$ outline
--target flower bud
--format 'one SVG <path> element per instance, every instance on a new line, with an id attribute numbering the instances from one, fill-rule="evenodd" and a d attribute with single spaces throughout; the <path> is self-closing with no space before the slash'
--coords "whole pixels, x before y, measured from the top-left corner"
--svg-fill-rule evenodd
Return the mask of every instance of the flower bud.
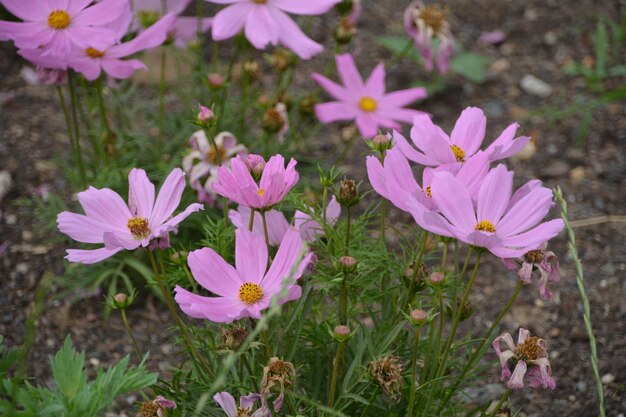
<path id="1" fill-rule="evenodd" d="M 419 326 L 423 325 L 426 321 L 428 318 L 428 314 L 426 311 L 419 309 L 414 309 L 410 314 L 410 320 L 414 325 Z"/>
<path id="2" fill-rule="evenodd" d="M 338 26 L 336 28 L 334 33 L 334 37 L 338 44 L 346 44 L 350 43 L 353 38 L 356 34 L 356 29 L 349 18 L 345 17 L 342 17 L 339 22 Z"/>
<path id="3" fill-rule="evenodd" d="M 388 135 L 380 134 L 374 137 L 369 144 L 370 148 L 381 153 L 382 153 L 392 148 L 393 144 L 391 139 Z"/>
<path id="4" fill-rule="evenodd" d="M 334 328 L 333 335 L 337 341 L 342 342 L 344 342 L 349 339 L 351 331 L 349 327 L 345 325 L 339 325 Z"/>
<path id="5" fill-rule="evenodd" d="M 262 156 L 254 154 L 250 154 L 244 157 L 244 161 L 251 173 L 257 180 L 261 177 L 266 163 Z"/>
<path id="6" fill-rule="evenodd" d="M 111 307 L 115 309 L 124 309 L 130 306 L 134 300 L 134 295 L 132 294 L 128 295 L 123 293 L 118 293 L 109 300 L 107 304 Z"/>
<path id="7" fill-rule="evenodd" d="M 339 203 L 347 207 L 350 207 L 358 203 L 359 199 L 357 183 L 351 179 L 345 178 L 340 182 L 339 191 L 337 197 Z"/>
<path id="8" fill-rule="evenodd" d="M 277 48 L 273 53 L 266 56 L 268 63 L 278 72 L 283 72 L 292 67 L 296 65 L 297 59 L 296 55 L 284 48 Z"/>
<path id="9" fill-rule="evenodd" d="M 209 73 L 207 77 L 208 84 L 210 88 L 217 90 L 223 88 L 225 84 L 225 80 L 223 76 L 221 74 L 217 73 Z"/>
<path id="10" fill-rule="evenodd" d="M 212 110 L 205 106 L 200 105 L 200 110 L 197 116 L 197 123 L 202 126 L 209 127 L 213 125 L 217 119 L 215 115 Z"/>
<path id="11" fill-rule="evenodd" d="M 430 284 L 434 286 L 437 286 L 442 283 L 445 279 L 445 275 L 444 273 L 439 271 L 435 271 L 430 274 L 428 279 Z"/>
<path id="12" fill-rule="evenodd" d="M 353 272 L 356 268 L 356 259 L 350 256 L 343 256 L 339 258 L 338 263 L 338 269 L 343 272 L 348 273 Z"/>

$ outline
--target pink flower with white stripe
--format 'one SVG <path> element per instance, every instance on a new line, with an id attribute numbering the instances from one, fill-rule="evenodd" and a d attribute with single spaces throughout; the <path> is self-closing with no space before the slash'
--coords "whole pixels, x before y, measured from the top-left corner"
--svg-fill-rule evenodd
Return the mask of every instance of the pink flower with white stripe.
<path id="1" fill-rule="evenodd" d="M 425 88 L 420 87 L 386 93 L 384 64 L 381 63 L 375 67 L 367 81 L 364 82 L 356 66 L 352 55 L 348 54 L 336 55 L 337 70 L 343 86 L 336 83 L 318 73 L 312 75 L 313 79 L 333 97 L 335 101 L 315 105 L 315 112 L 319 120 L 323 123 L 328 123 L 343 120 L 354 120 L 362 136 L 370 138 L 378 134 L 378 128 L 398 129 L 402 128 L 398 122 L 410 123 L 414 117 L 425 113 L 417 110 L 404 108 L 406 105 L 426 97 L 427 93 Z"/>
<path id="2" fill-rule="evenodd" d="M 164 234 L 175 230 L 178 224 L 191 214 L 202 209 L 202 205 L 197 203 L 189 205 L 183 212 L 171 217 L 180 203 L 185 186 L 185 180 L 183 170 L 176 168 L 168 175 L 155 200 L 155 188 L 148 178 L 144 170 L 133 168 L 129 174 L 129 201 L 127 205 L 120 195 L 108 188 L 98 189 L 91 187 L 77 195 L 85 215 L 64 211 L 57 216 L 57 223 L 60 231 L 78 242 L 100 244 L 104 243 L 104 247 L 92 250 L 68 249 L 66 258 L 71 262 L 90 264 L 96 263 L 112 256 L 121 250 L 133 250 L 141 246 L 147 247 L 153 239 L 159 238 Z"/>
<path id="3" fill-rule="evenodd" d="M 531 335 L 527 329 L 520 328 L 517 345 L 516 346 L 510 333 L 504 333 L 493 340 L 493 347 L 500 361 L 501 369 L 501 380 L 506 382 L 507 387 L 511 389 L 522 389 L 524 386 L 524 377 L 527 376 L 530 387 L 535 387 L 542 386 L 543 388 L 552 390 L 556 388 L 556 383 L 551 374 L 551 368 L 548 357 L 546 341 Z M 501 349 L 502 341 L 508 349 L 504 350 Z"/>

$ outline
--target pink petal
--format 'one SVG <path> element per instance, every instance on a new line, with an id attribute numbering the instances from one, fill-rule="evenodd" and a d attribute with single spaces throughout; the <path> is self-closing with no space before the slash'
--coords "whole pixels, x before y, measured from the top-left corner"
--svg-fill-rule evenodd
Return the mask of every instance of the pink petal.
<path id="1" fill-rule="evenodd" d="M 336 56 L 336 64 L 339 75 L 343 83 L 349 91 L 358 92 L 363 92 L 363 81 L 351 54 L 347 53 Z"/>
<path id="2" fill-rule="evenodd" d="M 337 101 L 335 102 L 328 102 L 315 105 L 315 112 L 318 119 L 323 123 L 327 123 L 342 120 L 354 120 L 357 116 L 357 110 L 351 105 L 347 103 Z"/>
<path id="3" fill-rule="evenodd" d="M 154 228 L 153 233 L 153 238 L 161 234 L 166 232 L 170 232 L 176 230 L 177 226 L 190 215 L 196 212 L 204 209 L 203 205 L 199 203 L 193 203 L 184 210 L 161 225 Z"/>
<path id="4" fill-rule="evenodd" d="M 539 180 L 530 180 L 525 184 L 517 189 L 511 198 L 509 202 L 509 207 L 508 205 L 507 211 L 516 204 L 531 191 L 542 186 L 542 182 Z"/>
<path id="5" fill-rule="evenodd" d="M 385 92 L 385 68 L 383 63 L 379 63 L 372 72 L 370 76 L 365 84 L 364 94 L 377 100 L 381 100 L 381 99 Z"/>
<path id="6" fill-rule="evenodd" d="M 434 166 L 438 165 L 437 161 L 436 161 L 422 153 L 413 148 L 404 137 L 403 135 L 396 131 L 394 131 L 393 134 L 394 141 L 401 150 L 406 157 L 411 160 L 422 165 L 429 166 Z"/>
<path id="7" fill-rule="evenodd" d="M 82 215 L 66 211 L 58 214 L 57 221 L 59 231 L 67 235 L 74 240 L 85 243 L 103 243 L 103 234 L 108 230 L 105 224 L 92 218 Z"/>
<path id="8" fill-rule="evenodd" d="M 68 3 L 67 7 L 67 11 L 72 15 L 73 15 L 79 12 L 84 9 L 88 6 L 94 1 L 91 0 L 73 0 Z"/>
<path id="9" fill-rule="evenodd" d="M 519 137 L 514 139 L 515 133 L 519 125 L 516 123 L 511 123 L 493 143 L 489 145 L 485 151 L 489 154 L 491 161 L 494 161 L 507 158 L 516 154 L 524 148 L 531 138 L 529 137 Z"/>
<path id="10" fill-rule="evenodd" d="M 72 24 L 83 26 L 101 26 L 112 22 L 122 16 L 126 10 L 127 4 L 126 0 L 103 0 L 83 10 L 72 17 Z"/>
<path id="11" fill-rule="evenodd" d="M 254 6 L 251 2 L 238 2 L 225 8 L 216 14 L 213 21 L 212 32 L 213 40 L 219 41 L 233 37 L 243 29 L 247 16 L 252 10 Z"/>
<path id="12" fill-rule="evenodd" d="M 198 33 L 206 33 L 212 26 L 213 18 L 205 18 L 201 19 L 200 27 L 198 30 L 197 18 L 193 17 L 178 17 L 174 28 L 175 44 L 176 48 L 186 48 L 191 40 L 195 39 Z"/>
<path id="13" fill-rule="evenodd" d="M 499 223 L 497 232 L 500 237 L 507 237 L 525 231 L 534 226 L 547 215 L 552 205 L 552 191 L 544 187 L 540 187 L 531 191 L 525 196 L 519 200 L 519 202 L 510 208 Z"/>
<path id="14" fill-rule="evenodd" d="M 473 232 L 477 223 L 471 198 L 464 185 L 449 172 L 438 172 L 433 175 L 432 187 L 431 191 L 434 201 L 441 212 L 451 223 L 467 233 Z"/>
<path id="15" fill-rule="evenodd" d="M 422 99 L 427 97 L 427 90 L 422 87 L 408 89 L 395 91 L 386 94 L 380 98 L 380 103 L 379 103 L 381 107 L 402 107 L 412 103 L 417 100 Z"/>
<path id="16" fill-rule="evenodd" d="M 312 78 L 330 95 L 334 98 L 340 101 L 343 101 L 350 97 L 349 92 L 342 86 L 334 82 L 322 75 L 317 73 L 313 73 Z"/>
<path id="17" fill-rule="evenodd" d="M 194 294 L 186 290 L 179 286 L 175 286 L 175 300 L 183 312 L 192 317 L 197 318 L 203 318 L 214 322 L 225 323 L 229 323 L 239 318 L 243 312 L 245 304 L 235 298 L 215 297 L 205 297 Z"/>
<path id="18" fill-rule="evenodd" d="M 115 79 L 125 79 L 131 77 L 135 71 L 140 69 L 144 70 L 148 69 L 145 64 L 140 61 L 136 60 L 106 59 L 106 58 L 102 60 L 102 69 L 111 77 Z"/>
<path id="19" fill-rule="evenodd" d="M 2 5 L 13 15 L 25 21 L 43 21 L 47 19 L 52 10 L 48 6 L 45 1 L 33 1 L 29 2 L 22 0 L 2 0 Z"/>
<path id="20" fill-rule="evenodd" d="M 108 56 L 117 57 L 119 58 L 128 56 L 140 51 L 154 48 L 161 45 L 167 39 L 169 31 L 171 31 L 176 20 L 176 16 L 172 14 L 168 14 L 159 20 L 144 31 L 140 33 L 137 37 L 130 41 L 111 47 L 107 53 Z"/>
<path id="21" fill-rule="evenodd" d="M 264 238 L 253 233 L 244 228 L 240 228 L 235 231 L 236 240 L 235 257 L 236 268 L 243 282 L 247 282 L 259 284 L 262 282 L 267 267 L 268 257 L 267 247 Z"/>
<path id="22" fill-rule="evenodd" d="M 486 117 L 481 109 L 474 107 L 469 107 L 464 110 L 457 121 L 451 135 L 451 142 L 463 149 L 468 157 L 476 152 L 480 147 L 484 139 L 486 127 Z"/>
<path id="23" fill-rule="evenodd" d="M 505 245 L 513 247 L 535 247 L 535 249 L 545 242 L 551 239 L 557 235 L 563 230 L 564 226 L 562 219 L 555 219 L 544 223 L 543 223 L 525 232 L 502 239 Z"/>
<path id="24" fill-rule="evenodd" d="M 378 134 L 378 125 L 374 117 L 370 114 L 366 114 L 360 113 L 362 114 L 357 115 L 355 122 L 357 127 L 359 130 L 362 136 L 369 139 Z"/>
<path id="25" fill-rule="evenodd" d="M 513 172 L 507 170 L 505 166 L 501 164 L 490 171 L 479 190 L 477 200 L 477 217 L 478 221 L 488 221 L 497 226 L 509 202 L 511 196 L 513 181 Z"/>
<path id="26" fill-rule="evenodd" d="M 228 417 L 237 417 L 238 413 L 238 410 L 235 399 L 233 397 L 230 393 L 224 391 L 214 395 L 213 398 L 222 408 L 225 412 Z"/>
<path id="27" fill-rule="evenodd" d="M 323 46 L 309 38 L 289 16 L 280 10 L 275 8 L 270 8 L 270 12 L 276 24 L 280 28 L 279 35 L 279 43 L 292 51 L 303 59 L 309 59 L 323 51 Z"/>
<path id="28" fill-rule="evenodd" d="M 489 159 L 487 154 L 483 151 L 479 151 L 463 164 L 460 169 L 455 175 L 466 187 L 472 198 L 475 201 L 481 186 L 489 170 Z"/>
<path id="29" fill-rule="evenodd" d="M 91 188 L 78 194 L 78 199 L 87 216 L 106 225 L 108 230 L 115 230 L 128 232 L 127 224 L 132 215 L 123 199 L 115 192 L 107 188 L 101 189 Z"/>
<path id="30" fill-rule="evenodd" d="M 514 370 L 510 380 L 508 381 L 507 386 L 511 389 L 520 389 L 524 387 L 523 378 L 525 374 L 527 369 L 527 364 L 523 361 L 519 361 L 516 366 Z"/>
<path id="31" fill-rule="evenodd" d="M 290 279 L 289 284 L 296 280 L 290 274 L 294 268 L 295 264 L 302 254 L 303 242 L 301 236 L 297 231 L 291 229 L 286 232 L 271 266 L 261 284 L 263 288 L 276 293 L 280 291 L 283 281 L 288 278 Z"/>
<path id="32" fill-rule="evenodd" d="M 103 247 L 99 249 L 91 250 L 67 249 L 67 256 L 65 257 L 68 261 L 73 262 L 85 264 L 93 264 L 99 262 L 108 258 L 112 256 L 124 248 L 120 247 L 115 249 L 108 249 Z"/>
<path id="33" fill-rule="evenodd" d="M 88 80 L 91 81 L 96 79 L 100 76 L 101 70 L 101 60 L 88 57 L 83 57 L 79 58 L 70 58 L 69 64 L 71 68 L 80 73 Z"/>
<path id="34" fill-rule="evenodd" d="M 81 26 L 73 27 L 69 26 L 66 30 L 61 31 L 57 31 L 56 36 L 62 35 L 68 38 L 71 47 L 75 46 L 76 47 L 84 50 L 85 49 L 91 47 L 101 51 L 105 51 L 118 40 L 115 31 L 102 27 L 93 27 Z"/>
<path id="35" fill-rule="evenodd" d="M 273 19 L 268 7 L 260 4 L 255 4 L 252 10 L 248 13 L 245 25 L 245 33 L 246 37 L 255 48 L 263 50 L 268 44 L 274 45 L 278 43 L 278 31 L 279 27 Z"/>
<path id="36" fill-rule="evenodd" d="M 155 226 L 163 224 L 173 213 L 180 203 L 185 186 L 185 173 L 179 168 L 175 168 L 168 176 L 159 191 L 150 219 L 150 223 Z"/>
<path id="37" fill-rule="evenodd" d="M 188 265 L 195 279 L 201 286 L 215 294 L 224 297 L 237 297 L 238 291 L 243 283 L 237 271 L 211 248 L 203 248 L 190 252 L 188 259 Z"/>
<path id="38" fill-rule="evenodd" d="M 307 0 L 269 0 L 268 4 L 283 10 L 288 13 L 299 15 L 316 15 L 323 14 L 327 12 L 338 3 L 342 0 L 317 0 L 313 1 Z"/>
<path id="39" fill-rule="evenodd" d="M 130 172 L 128 177 L 129 185 L 129 192 L 128 203 L 132 216 L 140 216 L 149 219 L 151 214 L 154 203 L 155 195 L 155 187 L 150 181 L 145 171 L 142 169 L 133 168 Z"/>

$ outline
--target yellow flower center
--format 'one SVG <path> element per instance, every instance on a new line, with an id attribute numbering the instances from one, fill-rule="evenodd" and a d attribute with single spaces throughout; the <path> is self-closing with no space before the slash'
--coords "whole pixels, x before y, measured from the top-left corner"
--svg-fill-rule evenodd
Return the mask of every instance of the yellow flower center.
<path id="1" fill-rule="evenodd" d="M 71 16 L 66 11 L 62 10 L 55 10 L 50 13 L 48 19 L 48 23 L 50 27 L 57 30 L 66 28 L 70 24 L 71 20 Z"/>
<path id="2" fill-rule="evenodd" d="M 238 407 L 236 417 L 250 417 L 251 413 L 251 408 L 242 408 Z"/>
<path id="3" fill-rule="evenodd" d="M 364 97 L 360 99 L 359 105 L 362 110 L 366 112 L 372 112 L 376 110 L 377 108 L 377 101 L 374 99 L 370 97 Z"/>
<path id="4" fill-rule="evenodd" d="M 242 301 L 246 303 L 247 305 L 251 305 L 262 299 L 263 295 L 262 288 L 257 284 L 247 282 L 242 285 L 239 290 L 238 294 L 238 298 Z"/>
<path id="5" fill-rule="evenodd" d="M 465 156 L 465 152 L 463 149 L 456 145 L 450 145 L 450 148 L 454 154 L 455 157 L 458 162 L 464 162 Z"/>
<path id="6" fill-rule="evenodd" d="M 137 216 L 139 217 L 134 217 L 128 220 L 127 226 L 132 235 L 134 239 L 139 240 L 149 237 L 152 231 L 149 227 L 148 220 L 143 217 Z"/>
<path id="7" fill-rule="evenodd" d="M 475 226 L 475 230 L 480 231 L 495 233 L 496 229 L 495 225 L 491 222 L 487 220 L 482 220 Z"/>
<path id="8" fill-rule="evenodd" d="M 267 0 L 252 0 L 253 3 L 260 4 L 266 4 L 267 2 Z"/>
<path id="9" fill-rule="evenodd" d="M 425 189 L 427 196 L 428 194 L 428 197 L 432 198 L 431 187 L 429 186 Z"/>
<path id="10" fill-rule="evenodd" d="M 104 56 L 104 52 L 101 51 L 90 47 L 85 50 L 85 53 L 90 57 L 96 59 L 96 58 L 100 58 Z"/>
<path id="11" fill-rule="evenodd" d="M 447 9 L 438 5 L 429 5 L 423 7 L 419 13 L 418 18 L 424 22 L 426 26 L 430 27 L 433 31 L 433 34 L 436 35 L 439 33 L 446 22 L 447 13 Z"/>
<path id="12" fill-rule="evenodd" d="M 261 188 L 257 191 L 257 194 L 261 197 L 263 197 L 265 193 L 265 190 Z"/>
<path id="13" fill-rule="evenodd" d="M 541 339 L 537 337 L 533 336 L 528 338 L 522 343 L 517 346 L 517 355 L 520 360 L 534 360 L 538 359 L 541 355 L 543 350 L 539 343 L 540 343 Z"/>

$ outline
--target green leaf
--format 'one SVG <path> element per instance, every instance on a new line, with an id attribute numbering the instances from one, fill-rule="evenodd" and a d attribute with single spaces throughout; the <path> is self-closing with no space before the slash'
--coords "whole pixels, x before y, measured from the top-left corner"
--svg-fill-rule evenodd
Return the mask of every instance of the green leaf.
<path id="1" fill-rule="evenodd" d="M 87 373 L 83 370 L 84 362 L 84 352 L 78 353 L 73 349 L 71 339 L 68 335 L 62 347 L 51 361 L 52 372 L 59 392 L 71 402 L 85 386 L 87 381 Z"/>
<path id="2" fill-rule="evenodd" d="M 422 59 L 417 50 L 413 46 L 413 42 L 410 38 L 398 36 L 381 36 L 376 38 L 376 42 L 381 46 L 387 49 L 396 55 L 403 55 L 417 61 L 421 63 Z"/>
<path id="3" fill-rule="evenodd" d="M 489 58 L 483 55 L 471 52 L 465 52 L 457 55 L 451 60 L 450 68 L 452 72 L 473 82 L 480 83 L 484 82 L 486 78 L 486 67 L 489 62 Z"/>

